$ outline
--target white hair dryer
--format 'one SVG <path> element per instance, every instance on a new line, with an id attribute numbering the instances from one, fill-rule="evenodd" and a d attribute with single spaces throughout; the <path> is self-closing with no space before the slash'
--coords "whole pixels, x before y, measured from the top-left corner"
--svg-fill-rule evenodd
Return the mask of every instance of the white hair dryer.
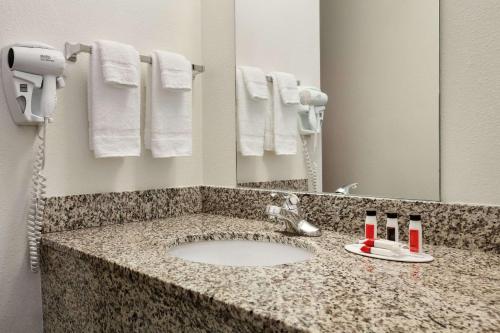
<path id="1" fill-rule="evenodd" d="M 55 109 L 56 101 L 56 88 L 64 87 L 64 82 L 62 77 L 65 66 L 65 58 L 61 52 L 46 44 L 37 42 L 31 42 L 29 43 L 21 43 L 8 46 L 2 49 L 1 57 L 2 81 L 8 107 L 13 120 L 16 124 L 23 125 L 37 125 L 44 122 L 45 117 L 50 119 Z"/>
<path id="2" fill-rule="evenodd" d="M 298 126 L 299 132 L 303 146 L 304 159 L 308 173 L 309 187 L 309 191 L 321 192 L 320 176 L 318 173 L 318 154 L 317 149 L 321 133 L 322 122 L 324 117 L 324 113 L 328 102 L 328 96 L 318 88 L 314 87 L 299 87 L 300 95 L 301 109 L 298 113 Z M 312 142 L 313 150 L 311 154 L 308 143 L 308 137 Z M 319 159 L 321 159 L 321 152 L 319 152 Z"/>
<path id="3" fill-rule="evenodd" d="M 319 134 L 321 130 L 321 125 L 328 100 L 328 96 L 319 89 L 314 87 L 300 87 L 300 101 L 303 109 L 299 111 L 299 131 L 301 135 L 312 135 Z"/>
<path id="4" fill-rule="evenodd" d="M 3 48 L 1 54 L 1 71 L 2 83 L 9 111 L 14 122 L 19 125 L 37 125 L 39 132 L 38 137 L 40 141 L 34 162 L 32 179 L 31 200 L 30 206 L 27 216 L 28 244 L 31 271 L 39 272 L 39 249 L 45 203 L 45 197 L 46 179 L 43 173 L 45 162 L 45 154 L 46 126 L 55 110 L 56 102 L 56 89 L 64 87 L 64 81 L 62 77 L 65 66 L 65 58 L 61 52 L 43 43 L 31 42 L 11 45 Z"/>

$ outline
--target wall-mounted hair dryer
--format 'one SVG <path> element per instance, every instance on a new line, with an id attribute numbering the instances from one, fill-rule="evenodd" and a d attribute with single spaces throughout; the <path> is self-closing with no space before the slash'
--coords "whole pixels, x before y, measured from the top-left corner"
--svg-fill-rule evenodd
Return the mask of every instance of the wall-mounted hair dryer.
<path id="1" fill-rule="evenodd" d="M 324 114 L 328 100 L 328 96 L 318 88 L 314 87 L 299 87 L 300 95 L 301 108 L 298 112 L 298 126 L 299 132 L 303 146 L 304 159 L 308 173 L 309 187 L 309 191 L 320 192 L 322 187 L 318 167 L 321 160 L 321 151 L 317 152 L 317 147 L 319 146 L 319 142 Z M 312 154 L 310 151 L 308 141 L 312 141 Z"/>
<path id="2" fill-rule="evenodd" d="M 314 87 L 300 87 L 300 101 L 303 109 L 299 111 L 299 131 L 301 135 L 312 135 L 319 134 L 321 130 L 321 125 L 328 100 L 328 95 L 323 92 L 319 89 Z"/>
<path id="3" fill-rule="evenodd" d="M 38 42 L 30 42 L 28 43 L 20 43 L 9 46 L 3 48 L 0 55 L 2 84 L 9 110 L 14 122 L 19 125 L 37 125 L 39 133 L 37 137 L 40 141 L 36 155 L 33 168 L 31 195 L 31 202 L 27 216 L 28 244 L 30 265 L 32 272 L 39 272 L 39 249 L 45 203 L 45 197 L 46 179 L 43 173 L 45 162 L 46 132 L 47 124 L 55 109 L 56 103 L 56 89 L 64 87 L 64 81 L 62 77 L 65 66 L 65 59 L 62 53 L 48 45 Z"/>
<path id="4" fill-rule="evenodd" d="M 37 125 L 44 122 L 44 118 L 50 118 L 54 111 L 56 103 L 56 88 L 64 87 L 64 81 L 62 77 L 65 66 L 65 59 L 63 53 L 48 45 L 37 42 L 15 44 L 3 48 L 1 54 L 1 69 L 2 83 L 10 113 L 15 123 L 21 125 Z"/>

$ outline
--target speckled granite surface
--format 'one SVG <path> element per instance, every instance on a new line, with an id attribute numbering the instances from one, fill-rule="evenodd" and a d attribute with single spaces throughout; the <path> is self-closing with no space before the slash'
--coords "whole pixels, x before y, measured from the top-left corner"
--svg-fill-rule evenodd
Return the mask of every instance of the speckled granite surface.
<path id="1" fill-rule="evenodd" d="M 365 210 L 369 208 L 377 210 L 378 226 L 378 232 L 381 237 L 385 237 L 385 212 L 396 212 L 400 214 L 399 222 L 401 239 L 406 240 L 410 213 L 422 213 L 425 243 L 464 249 L 478 249 L 500 253 L 500 206 L 480 206 L 419 201 L 384 199 L 324 194 L 298 193 L 301 203 L 302 210 L 309 221 L 319 226 L 323 229 L 350 234 L 358 233 L 363 229 Z M 263 207 L 271 203 L 277 204 L 283 202 L 281 198 L 270 198 L 271 190 L 215 187 L 205 187 L 201 188 L 203 204 L 203 212 L 213 214 L 252 219 L 266 219 Z"/>
<path id="2" fill-rule="evenodd" d="M 86 228 L 112 224 L 149 220 L 201 212 L 201 196 L 199 187 L 187 187 L 185 188 L 174 188 L 127 192 L 122 192 L 76 195 L 48 198 L 46 203 L 45 218 L 43 226 L 43 233 Z"/>
<path id="3" fill-rule="evenodd" d="M 292 179 L 290 180 L 280 180 L 260 182 L 250 182 L 238 183 L 238 187 L 249 188 L 254 188 L 278 190 L 299 191 L 308 191 L 308 179 Z"/>
<path id="4" fill-rule="evenodd" d="M 67 232 L 44 234 L 42 242 L 42 279 L 45 331 L 50 332 L 171 332 L 254 332 L 258 331 L 279 332 L 407 332 L 428 331 L 499 332 L 500 328 L 500 256 L 490 253 L 454 249 L 438 246 L 426 248 L 437 259 L 429 264 L 406 264 L 375 260 L 349 254 L 343 250 L 343 244 L 354 241 L 356 237 L 328 231 L 318 238 L 295 237 L 291 240 L 315 249 L 315 259 L 296 264 L 254 268 L 217 266 L 187 262 L 167 255 L 167 248 L 192 235 L 199 237 L 244 237 L 280 240 L 286 236 L 277 232 L 278 226 L 265 222 L 198 214 L 148 222 L 120 224 Z"/>

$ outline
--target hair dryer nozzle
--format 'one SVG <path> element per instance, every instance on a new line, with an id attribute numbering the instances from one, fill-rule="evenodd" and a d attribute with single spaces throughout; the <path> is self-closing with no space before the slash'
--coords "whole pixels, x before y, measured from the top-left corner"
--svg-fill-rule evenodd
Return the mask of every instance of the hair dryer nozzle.
<path id="1" fill-rule="evenodd" d="M 59 76 L 63 74 L 65 66 L 65 60 L 62 52 L 53 49 L 34 47 L 14 46 L 9 49 L 7 59 L 8 65 L 10 69 L 37 75 L 48 75 Z"/>
<path id="2" fill-rule="evenodd" d="M 328 95 L 323 92 L 317 88 L 309 87 L 303 87 L 300 91 L 300 98 L 301 104 L 305 105 L 316 106 L 326 106 L 328 102 Z"/>

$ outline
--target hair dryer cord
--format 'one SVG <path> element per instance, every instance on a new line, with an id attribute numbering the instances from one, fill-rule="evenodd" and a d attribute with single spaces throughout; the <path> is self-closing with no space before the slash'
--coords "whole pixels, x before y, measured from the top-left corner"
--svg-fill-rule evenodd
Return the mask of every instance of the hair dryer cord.
<path id="1" fill-rule="evenodd" d="M 305 139 L 303 135 L 300 135 L 303 146 L 303 152 L 306 166 L 309 180 L 310 182 L 310 189 L 315 192 L 318 192 L 318 178 L 317 167 L 313 161 L 310 155 L 306 138 Z"/>
<path id="2" fill-rule="evenodd" d="M 38 136 L 39 144 L 37 149 L 33 167 L 32 180 L 32 188 L 30 204 L 27 220 L 28 247 L 29 253 L 30 267 L 32 272 L 38 272 L 40 265 L 40 257 L 39 248 L 40 244 L 45 205 L 46 183 L 46 177 L 42 174 L 45 164 L 46 127 L 49 119 L 45 117 L 43 125 L 38 128 Z"/>

